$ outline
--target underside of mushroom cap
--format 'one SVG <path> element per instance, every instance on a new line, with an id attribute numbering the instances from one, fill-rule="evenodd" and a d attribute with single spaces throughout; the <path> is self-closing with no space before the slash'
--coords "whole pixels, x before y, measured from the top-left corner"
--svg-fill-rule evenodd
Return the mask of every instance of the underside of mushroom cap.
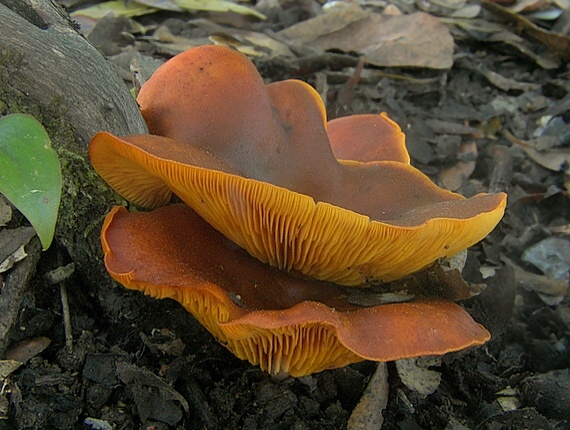
<path id="1" fill-rule="evenodd" d="M 506 196 L 481 194 L 469 199 L 439 188 L 426 176 L 410 165 L 400 129 L 383 115 L 367 115 L 325 122 L 325 109 L 318 95 L 308 84 L 292 80 L 266 85 L 247 57 L 225 47 L 209 46 L 192 49 L 170 60 L 151 77 L 139 94 L 139 102 L 152 132 L 163 136 L 130 136 L 119 138 L 106 133 L 97 133 L 90 145 L 90 160 L 101 176 L 124 197 L 146 207 L 165 205 L 172 191 L 220 232 L 260 260 L 279 268 L 319 279 L 352 286 L 393 280 L 414 272 L 470 246 L 484 238 L 498 223 L 504 212 Z M 342 156 L 351 156 L 357 159 L 337 161 L 333 148 Z M 382 129 L 382 139 L 373 131 Z M 331 131 L 332 144 L 327 135 L 327 128 Z"/>
<path id="2" fill-rule="evenodd" d="M 505 200 L 504 195 L 480 195 L 470 199 L 458 198 L 448 201 L 437 202 L 399 212 L 388 206 L 392 197 L 378 193 L 372 195 L 385 202 L 387 220 L 375 221 L 366 216 L 338 206 L 323 202 L 316 203 L 313 198 L 287 189 L 219 170 L 223 168 L 234 172 L 216 158 L 200 152 L 201 158 L 194 157 L 193 161 L 208 167 L 201 167 L 167 159 L 156 149 L 177 146 L 178 142 L 151 136 L 132 136 L 121 139 L 106 133 L 100 133 L 92 140 L 91 155 L 93 164 L 103 177 L 108 177 L 97 160 L 101 159 L 109 171 L 118 172 L 122 157 L 140 164 L 140 171 L 134 176 L 120 175 L 120 182 L 111 183 L 123 196 L 138 203 L 153 199 L 145 195 L 138 201 L 134 199 L 149 182 L 144 175 L 161 178 L 167 188 L 176 194 L 215 228 L 261 261 L 288 271 L 295 271 L 314 278 L 354 286 L 370 282 L 391 281 L 426 267 L 437 259 L 455 254 L 484 238 L 502 217 Z M 399 163 L 383 162 L 382 168 L 366 165 L 374 170 L 368 175 L 378 174 L 385 177 L 391 172 L 394 178 L 413 167 Z M 413 174 L 408 176 L 407 189 L 397 193 L 401 202 L 407 193 L 414 193 Z M 368 176 L 366 183 L 372 186 L 382 183 Z M 162 144 L 154 146 L 154 140 L 159 140 Z M 193 157 L 187 150 L 184 156 Z M 388 181 L 388 189 L 395 189 Z"/>
<path id="3" fill-rule="evenodd" d="M 291 277 L 254 259 L 205 223 L 198 215 L 184 204 L 165 206 L 150 213 L 129 213 L 122 207 L 115 207 L 106 218 L 102 232 L 102 242 L 107 270 L 119 282 L 128 288 L 141 291 L 156 298 L 171 298 L 178 301 L 225 346 L 239 358 L 246 359 L 273 374 L 300 376 L 365 360 L 385 361 L 426 355 L 438 355 L 483 343 L 489 339 L 489 333 L 478 324 L 459 305 L 440 299 L 423 299 L 411 302 L 369 307 L 365 308 L 349 304 L 343 289 L 334 284 Z"/>

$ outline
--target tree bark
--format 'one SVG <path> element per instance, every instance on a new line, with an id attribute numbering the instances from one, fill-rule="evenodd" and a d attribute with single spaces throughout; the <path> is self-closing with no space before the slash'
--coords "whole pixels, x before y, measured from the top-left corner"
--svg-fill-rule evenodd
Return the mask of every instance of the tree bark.
<path id="1" fill-rule="evenodd" d="M 100 246 L 99 233 L 103 216 L 112 205 L 123 202 L 116 194 L 112 193 L 92 169 L 87 158 L 87 144 L 96 131 L 106 130 L 118 135 L 148 133 L 147 129 L 134 98 L 106 60 L 76 29 L 63 10 L 50 0 L 0 0 L 0 116 L 10 113 L 30 113 L 44 125 L 60 158 L 63 177 L 63 188 L 56 237 L 60 244 L 65 246 L 88 286 L 95 292 L 104 309 L 112 316 L 131 311 L 118 306 L 128 306 L 124 300 L 116 300 L 123 295 L 122 289 L 115 288 L 104 268 Z"/>

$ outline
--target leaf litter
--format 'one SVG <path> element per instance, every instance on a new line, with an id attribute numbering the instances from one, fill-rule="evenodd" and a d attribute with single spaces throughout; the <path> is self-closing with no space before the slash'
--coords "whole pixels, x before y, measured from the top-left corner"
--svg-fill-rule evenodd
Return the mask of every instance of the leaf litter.
<path id="1" fill-rule="evenodd" d="M 566 278 L 557 277 L 565 271 L 570 213 L 568 146 L 570 75 L 566 62 L 568 32 L 561 23 L 567 4 L 525 1 L 510 6 L 452 0 L 405 2 L 376 1 L 344 2 L 242 1 L 232 2 L 231 10 L 184 8 L 176 1 L 100 2 L 91 10 L 71 0 L 63 1 L 85 32 L 116 66 L 126 85 L 143 82 L 162 61 L 186 49 L 206 43 L 230 44 L 251 57 L 267 81 L 296 77 L 315 85 L 326 102 L 329 115 L 386 111 L 404 129 L 413 164 L 442 184 L 467 196 L 489 191 L 509 191 L 509 203 L 504 221 L 485 241 L 470 249 L 462 273 L 468 284 L 456 286 L 466 294 L 474 288 L 481 294 L 464 302 L 466 308 L 491 331 L 493 338 L 484 348 L 443 356 L 440 363 L 417 366 L 412 379 L 397 379 L 397 365 L 387 364 L 390 395 L 383 375 L 373 378 L 377 366 L 366 362 L 296 380 L 277 381 L 237 360 L 214 342 L 192 318 L 177 306 L 136 296 L 139 304 L 117 321 L 109 321 L 76 279 L 68 280 L 76 340 L 73 353 L 66 350 L 56 291 L 33 287 L 29 300 L 19 302 L 20 309 L 7 338 L 10 344 L 46 336 L 52 343 L 24 365 L 5 372 L 5 390 L 0 393 L 11 412 L 0 424 L 15 428 L 75 428 L 83 423 L 90 428 L 249 428 L 351 428 L 359 418 L 372 418 L 390 428 L 522 428 L 551 428 L 570 419 L 556 404 L 561 394 L 547 384 L 554 372 L 562 387 L 569 379 L 570 309 Z M 378 291 L 375 300 L 405 300 L 408 293 L 397 285 L 392 292 Z M 368 389 L 381 394 L 369 403 L 364 392 L 370 377 L 381 382 Z M 15 228 L 13 216 L 4 216 L 5 230 Z M 423 382 L 423 395 L 409 380 Z M 57 409 L 44 407 L 56 403 Z"/>

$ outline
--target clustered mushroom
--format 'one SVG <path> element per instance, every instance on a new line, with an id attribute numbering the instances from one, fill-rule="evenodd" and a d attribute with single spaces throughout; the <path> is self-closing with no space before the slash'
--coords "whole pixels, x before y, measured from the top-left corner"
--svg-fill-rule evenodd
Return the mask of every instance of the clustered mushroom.
<path id="1" fill-rule="evenodd" d="M 144 213 L 130 213 L 118 206 L 108 214 L 101 233 L 106 267 L 112 277 L 128 288 L 142 291 L 154 297 L 176 299 L 231 352 L 273 374 L 300 376 L 365 360 L 385 361 L 428 355 L 438 355 L 487 342 L 489 333 L 458 305 L 442 298 L 418 297 L 406 302 L 365 307 L 349 304 L 347 291 L 404 278 L 483 239 L 502 218 L 506 202 L 505 194 L 480 194 L 469 199 L 439 188 L 411 164 L 400 128 L 385 115 L 356 115 L 327 122 L 323 103 L 314 89 L 302 81 L 288 80 L 266 85 L 252 63 L 240 53 L 223 46 L 202 46 L 185 52 L 164 63 L 142 87 L 137 99 L 151 134 L 119 137 L 103 131 L 93 137 L 89 149 L 92 166 L 118 193 L 137 205 L 155 210 Z M 185 204 L 169 204 L 173 193 Z"/>

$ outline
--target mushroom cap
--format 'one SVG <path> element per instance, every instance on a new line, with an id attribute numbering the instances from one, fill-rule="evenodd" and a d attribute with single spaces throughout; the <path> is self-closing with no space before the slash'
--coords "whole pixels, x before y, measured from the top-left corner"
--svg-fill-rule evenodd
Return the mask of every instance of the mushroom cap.
<path id="1" fill-rule="evenodd" d="M 243 55 L 225 47 L 203 46 L 178 55 L 160 67 L 141 89 L 138 100 L 152 135 L 119 137 L 103 132 L 94 136 L 90 145 L 91 162 L 100 175 L 125 198 L 145 207 L 156 207 L 166 204 L 173 192 L 215 228 L 261 261 L 287 271 L 295 271 L 314 278 L 351 286 L 397 279 L 421 269 L 440 258 L 452 255 L 484 238 L 501 220 L 507 196 L 481 194 L 469 199 L 439 188 L 426 176 L 410 165 L 401 130 L 384 115 L 358 115 L 325 123 L 325 110 L 319 95 L 306 83 L 291 80 L 265 85 L 251 62 Z M 354 160 L 337 160 L 334 153 Z"/>
<path id="2" fill-rule="evenodd" d="M 106 217 L 101 236 L 106 266 L 111 276 L 126 287 L 159 298 L 171 298 L 181 303 L 207 329 L 238 358 L 247 360 L 273 374 L 287 374 L 297 377 L 365 360 L 385 361 L 427 355 L 439 355 L 486 342 L 490 336 L 484 328 L 473 320 L 463 308 L 451 302 L 435 298 L 363 308 L 347 303 L 344 289 L 332 283 L 297 278 L 257 261 L 210 226 L 190 208 L 182 204 L 174 204 L 146 213 L 128 213 L 123 207 L 115 207 Z"/>
<path id="3" fill-rule="evenodd" d="M 381 113 L 380 115 L 372 114 L 352 115 L 334 119 L 327 123 L 327 133 L 334 156 L 339 160 L 344 160 L 362 162 L 387 161 L 393 161 L 410 164 L 410 157 L 405 145 L 405 136 L 398 125 L 388 117 L 386 113 Z"/>

